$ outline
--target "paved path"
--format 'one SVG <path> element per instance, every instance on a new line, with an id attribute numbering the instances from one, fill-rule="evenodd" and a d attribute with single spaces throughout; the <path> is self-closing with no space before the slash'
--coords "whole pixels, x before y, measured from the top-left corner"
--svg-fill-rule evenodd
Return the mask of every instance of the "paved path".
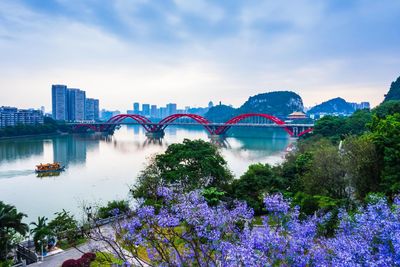
<path id="1" fill-rule="evenodd" d="M 60 267 L 65 260 L 72 259 L 77 259 L 81 257 L 83 253 L 92 251 L 92 249 L 96 249 L 98 251 L 112 251 L 107 243 L 100 241 L 95 241 L 91 240 L 86 243 L 78 246 L 79 251 L 75 248 L 71 248 L 66 250 L 62 252 L 51 256 L 45 257 L 43 262 L 37 262 L 27 266 L 32 267 Z M 100 230 L 103 234 L 111 236 L 116 235 L 112 227 L 106 225 L 101 227 Z M 147 264 L 143 262 L 139 262 L 133 259 L 132 258 L 132 262 L 133 266 L 147 266 Z M 126 256 L 131 254 L 127 251 L 123 250 Z"/>
<path id="2" fill-rule="evenodd" d="M 39 262 L 28 265 L 30 266 L 51 267 L 57 267 L 61 266 L 64 261 L 70 259 L 77 259 L 81 257 L 82 253 L 76 249 L 74 248 L 70 248 L 60 253 L 47 257 L 45 257 L 43 262 Z M 90 248 L 88 244 L 84 244 L 78 247 L 82 251 L 86 252 L 90 252 Z"/>

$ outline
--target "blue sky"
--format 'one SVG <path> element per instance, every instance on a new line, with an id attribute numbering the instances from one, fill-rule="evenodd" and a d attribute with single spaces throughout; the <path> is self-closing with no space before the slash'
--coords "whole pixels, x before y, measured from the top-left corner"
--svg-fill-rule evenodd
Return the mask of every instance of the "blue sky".
<path id="1" fill-rule="evenodd" d="M 50 106 L 50 88 L 52 83 L 60 83 L 86 90 L 89 97 L 100 98 L 102 108 L 126 110 L 136 101 L 161 105 L 174 101 L 180 106 L 204 106 L 210 100 L 239 106 L 251 95 L 276 90 L 292 90 L 301 95 L 306 106 L 310 106 L 340 95 L 348 101 L 369 101 L 374 105 L 380 103 L 391 82 L 400 75 L 400 0 L 337 0 L 249 1 L 162 0 L 158 1 L 138 0 L 83 0 L 0 0 L 0 79 L 1 105 L 28 107 Z"/>

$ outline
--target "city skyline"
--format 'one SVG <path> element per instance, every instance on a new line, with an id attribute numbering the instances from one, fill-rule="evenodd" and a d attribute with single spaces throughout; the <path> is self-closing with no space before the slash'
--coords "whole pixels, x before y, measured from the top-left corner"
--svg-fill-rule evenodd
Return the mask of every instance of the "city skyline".
<path id="1" fill-rule="evenodd" d="M 374 1 L 323 1 L 317 3 L 307 0 L 300 1 L 218 2 L 195 0 L 189 4 L 185 1 L 127 1 L 123 0 L 106 3 L 99 1 L 38 1 L 19 0 L 0 2 L 0 55 L 2 59 L 0 85 L 3 105 L 25 108 L 45 106 L 47 110 L 51 109 L 51 98 L 47 92 L 51 84 L 67 84 L 74 88 L 81 88 L 102 101 L 102 108 L 111 109 L 130 110 L 132 101 L 162 105 L 173 102 L 183 106 L 205 106 L 211 99 L 215 104 L 220 101 L 238 107 L 250 96 L 268 91 L 290 90 L 299 94 L 303 99 L 305 106 L 312 106 L 338 96 L 350 102 L 370 101 L 373 107 L 381 102 L 391 83 L 399 76 L 400 62 L 400 44 L 398 13 L 400 2 L 394 0 Z"/>

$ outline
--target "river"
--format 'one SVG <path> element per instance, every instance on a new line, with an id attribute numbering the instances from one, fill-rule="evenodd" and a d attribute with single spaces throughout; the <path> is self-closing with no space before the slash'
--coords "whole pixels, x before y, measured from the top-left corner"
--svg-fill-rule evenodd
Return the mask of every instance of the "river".
<path id="1" fill-rule="evenodd" d="M 129 188 L 135 181 L 138 174 L 145 166 L 151 156 L 164 151 L 172 143 L 182 142 L 184 138 L 209 140 L 206 131 L 200 127 L 167 127 L 163 140 L 149 140 L 140 126 L 123 126 L 115 132 L 113 136 L 106 136 L 98 134 L 82 134 L 21 138 L 0 141 L 0 201 L 17 206 L 17 210 L 27 214 L 26 222 L 36 221 L 37 216 L 54 217 L 54 213 L 63 209 L 70 211 L 79 219 L 83 216 L 81 210 L 84 205 L 94 206 L 103 204 L 110 200 L 117 199 L 126 199 L 129 195 Z M 247 129 L 232 129 L 228 137 L 218 143 L 219 150 L 228 163 L 228 167 L 237 178 L 247 170 L 248 165 L 257 162 L 275 164 L 282 161 L 286 150 L 294 141 L 281 128 Z M 38 177 L 34 172 L 35 164 L 58 161 L 67 166 L 66 170 L 57 176 Z"/>

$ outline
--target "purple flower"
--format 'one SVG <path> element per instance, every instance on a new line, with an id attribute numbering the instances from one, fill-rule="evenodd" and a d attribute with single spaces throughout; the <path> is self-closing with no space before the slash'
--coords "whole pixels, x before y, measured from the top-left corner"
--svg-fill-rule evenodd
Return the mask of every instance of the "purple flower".
<path id="1" fill-rule="evenodd" d="M 284 199 L 282 194 L 280 193 L 276 193 L 278 194 L 268 195 L 264 198 L 264 203 L 267 211 L 274 213 L 287 213 L 290 207 L 289 203 Z"/>
<path id="2" fill-rule="evenodd" d="M 244 202 L 235 202 L 231 209 L 222 203 L 217 206 L 209 206 L 198 190 L 185 194 L 175 194 L 165 189 L 160 189 L 165 202 L 157 213 L 152 206 L 142 206 L 136 210 L 136 216 L 127 220 L 118 235 L 123 236 L 125 246 L 141 246 L 145 248 L 152 265 L 165 266 L 175 265 L 180 266 L 188 265 L 215 266 L 353 266 L 400 266 L 400 216 L 399 199 L 395 200 L 391 207 L 384 198 L 377 198 L 370 204 L 361 208 L 355 213 L 350 214 L 342 209 L 339 214 L 339 224 L 334 237 L 328 238 L 318 235 L 318 225 L 330 218 L 331 214 L 301 218 L 299 208 L 290 208 L 290 202 L 285 200 L 281 194 L 267 195 L 264 200 L 266 210 L 272 214 L 264 218 L 262 226 L 252 226 L 253 212 Z"/>

